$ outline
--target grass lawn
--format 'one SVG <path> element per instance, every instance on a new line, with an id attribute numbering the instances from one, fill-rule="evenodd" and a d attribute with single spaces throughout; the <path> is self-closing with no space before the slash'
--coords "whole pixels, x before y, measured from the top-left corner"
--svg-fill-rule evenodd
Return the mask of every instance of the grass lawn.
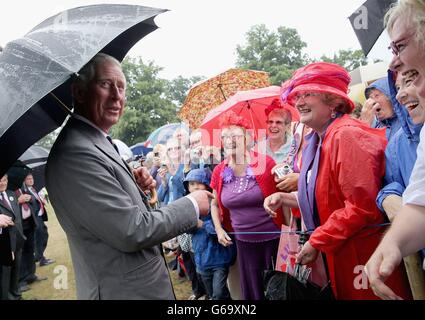
<path id="1" fill-rule="evenodd" d="M 36 274 L 40 277 L 48 277 L 46 281 L 37 282 L 30 285 L 31 290 L 23 292 L 23 299 L 52 300 L 75 300 L 76 296 L 74 270 L 72 266 L 70 254 L 66 236 L 58 222 L 54 213 L 53 208 L 49 205 L 47 208 L 49 216 L 49 220 L 46 224 L 49 231 L 49 240 L 45 255 L 47 258 L 54 259 L 56 263 L 41 267 L 37 267 Z M 176 271 L 170 271 L 171 276 L 177 300 L 186 300 L 191 294 L 191 287 L 190 282 L 186 280 L 182 281 L 177 275 Z"/>

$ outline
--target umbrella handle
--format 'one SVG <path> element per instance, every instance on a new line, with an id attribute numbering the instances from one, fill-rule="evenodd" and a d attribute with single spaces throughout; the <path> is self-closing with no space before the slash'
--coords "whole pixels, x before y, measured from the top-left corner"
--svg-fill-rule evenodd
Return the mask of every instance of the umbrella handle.
<path id="1" fill-rule="evenodd" d="M 156 188 L 152 188 L 150 189 L 151 195 L 151 197 L 148 202 L 149 202 L 150 205 L 153 206 L 157 203 L 158 199 Z"/>

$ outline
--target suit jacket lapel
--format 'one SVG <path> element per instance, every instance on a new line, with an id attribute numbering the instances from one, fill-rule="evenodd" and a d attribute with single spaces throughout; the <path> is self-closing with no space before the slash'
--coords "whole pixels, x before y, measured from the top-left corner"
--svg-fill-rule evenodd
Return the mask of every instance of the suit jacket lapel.
<path id="1" fill-rule="evenodd" d="M 119 165 L 127 172 L 129 176 L 133 181 L 138 189 L 140 194 L 141 195 L 145 205 L 149 210 L 150 208 L 149 201 L 147 196 L 139 186 L 134 177 L 128 165 L 125 164 L 124 161 L 110 143 L 105 138 L 104 141 L 100 141 L 95 143 L 95 145 L 98 149 L 112 160 Z"/>
<path id="2" fill-rule="evenodd" d="M 77 126 L 77 131 L 79 127 L 80 128 L 84 128 L 90 130 L 91 134 L 92 141 L 96 148 L 117 164 L 123 168 L 134 182 L 139 191 L 145 205 L 149 211 L 150 206 L 146 195 L 141 189 L 138 185 L 131 171 L 124 161 L 117 152 L 112 145 L 103 134 L 88 124 L 80 120 L 81 119 L 71 118 L 69 125 L 73 126 Z"/>
<path id="3" fill-rule="evenodd" d="M 130 171 L 129 167 L 124 163 L 124 161 L 110 143 L 105 138 L 105 142 L 95 143 L 95 145 L 98 149 L 112 160 L 123 168 L 129 175 L 132 179 L 134 179 L 133 175 Z"/>
<path id="4" fill-rule="evenodd" d="M 9 207 L 4 205 L 2 201 L 0 201 L 0 206 L 9 212 L 14 216 L 15 216 L 15 214 L 13 210 L 14 209 L 9 208 Z M 10 196 L 7 192 L 6 190 L 6 193 L 8 197 L 9 202 L 11 207 L 13 207 L 13 205 L 9 198 L 10 198 Z"/>

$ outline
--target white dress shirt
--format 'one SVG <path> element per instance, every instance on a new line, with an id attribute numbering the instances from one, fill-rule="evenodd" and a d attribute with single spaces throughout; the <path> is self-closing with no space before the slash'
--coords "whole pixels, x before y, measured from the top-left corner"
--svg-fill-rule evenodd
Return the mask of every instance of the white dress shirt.
<path id="1" fill-rule="evenodd" d="M 422 127 L 420 134 L 420 141 L 417 150 L 417 159 L 413 170 L 411 175 L 409 184 L 403 194 L 403 204 L 410 204 L 422 206 L 425 206 L 425 131 Z"/>

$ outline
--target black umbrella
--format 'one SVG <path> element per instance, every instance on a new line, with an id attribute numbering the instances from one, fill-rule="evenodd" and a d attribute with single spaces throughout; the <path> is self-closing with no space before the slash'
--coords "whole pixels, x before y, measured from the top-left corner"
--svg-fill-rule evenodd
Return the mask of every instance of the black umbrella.
<path id="1" fill-rule="evenodd" d="M 18 159 L 31 168 L 32 168 L 42 164 L 46 162 L 49 154 L 48 150 L 42 147 L 37 145 L 33 145 L 22 154 Z"/>
<path id="2" fill-rule="evenodd" d="M 31 169 L 34 179 L 34 185 L 37 191 L 41 189 L 45 186 L 45 167 L 49 153 L 49 151 L 41 146 L 33 145 L 23 153 L 21 157 L 17 160 L 23 161 L 22 162 Z"/>
<path id="3" fill-rule="evenodd" d="M 350 15 L 349 19 L 352 26 L 366 57 L 382 33 L 384 29 L 384 24 L 383 19 L 391 4 L 396 2 L 398 0 L 367 0 L 355 12 Z"/>
<path id="4" fill-rule="evenodd" d="M 94 56 L 100 51 L 113 56 L 121 61 L 132 46 L 146 35 L 157 28 L 153 18 L 166 10 L 134 5 L 108 5 L 104 4 L 81 7 L 68 10 L 47 19 L 33 29 L 23 37 L 7 44 L 0 56 L 0 148 L 1 152 L 0 163 L 0 177 L 23 152 L 41 138 L 61 125 L 69 114 L 72 101 L 70 93 L 71 78 Z"/>

